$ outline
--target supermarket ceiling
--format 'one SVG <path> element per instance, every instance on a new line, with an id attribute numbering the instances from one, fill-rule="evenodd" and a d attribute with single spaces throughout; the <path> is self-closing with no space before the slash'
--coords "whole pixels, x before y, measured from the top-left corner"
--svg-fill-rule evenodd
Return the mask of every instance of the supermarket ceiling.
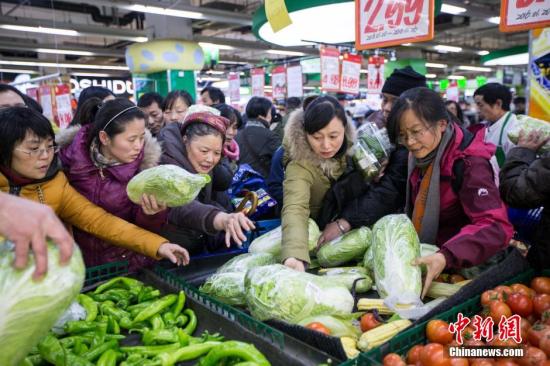
<path id="1" fill-rule="evenodd" d="M 0 68 L 4 70 L 12 68 L 38 71 L 39 66 L 51 69 L 51 63 L 60 63 L 72 70 L 107 70 L 114 73 L 123 73 L 125 47 L 133 43 L 157 37 L 159 16 L 154 14 L 168 14 L 167 31 L 172 36 L 181 34 L 186 39 L 219 45 L 221 63 L 216 67 L 220 71 L 245 63 L 258 63 L 264 60 L 276 60 L 317 53 L 315 46 L 285 48 L 267 43 L 256 38 L 252 31 L 252 20 L 254 12 L 263 4 L 259 0 L 187 0 L 165 1 L 141 0 L 137 2 L 126 0 L 97 0 L 87 3 L 77 0 L 1 0 L 0 5 Z M 528 44 L 528 32 L 505 34 L 498 31 L 499 0 L 444 0 L 444 12 L 436 17 L 435 39 L 426 43 L 395 47 L 397 58 L 422 58 L 434 63 L 439 62 L 447 64 L 479 64 L 480 53 Z M 462 48 L 461 52 L 444 52 L 436 49 L 438 45 Z M 152 25 L 155 16 L 158 23 Z"/>

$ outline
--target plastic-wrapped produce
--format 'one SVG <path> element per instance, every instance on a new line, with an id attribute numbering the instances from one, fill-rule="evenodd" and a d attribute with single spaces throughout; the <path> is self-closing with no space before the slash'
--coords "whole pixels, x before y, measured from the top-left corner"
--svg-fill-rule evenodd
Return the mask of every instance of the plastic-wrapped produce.
<path id="1" fill-rule="evenodd" d="M 369 182 L 376 178 L 380 173 L 383 163 L 388 160 L 393 147 L 389 140 L 386 128 L 380 129 L 374 124 L 368 123 L 359 128 L 357 140 L 353 148 L 353 157 L 357 166 L 362 172 L 366 181 Z"/>

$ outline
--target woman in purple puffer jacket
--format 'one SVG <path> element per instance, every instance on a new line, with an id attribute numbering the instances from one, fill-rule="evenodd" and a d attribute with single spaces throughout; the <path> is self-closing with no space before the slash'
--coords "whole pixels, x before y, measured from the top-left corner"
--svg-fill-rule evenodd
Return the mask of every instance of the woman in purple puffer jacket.
<path id="1" fill-rule="evenodd" d="M 56 142 L 62 148 L 59 155 L 65 172 L 72 186 L 89 200 L 110 213 L 150 231 L 158 232 L 167 220 L 166 207 L 157 203 L 153 197 L 143 197 L 141 205 L 134 204 L 127 196 L 126 187 L 129 181 L 142 170 L 156 166 L 161 156 L 161 146 L 145 128 L 145 117 L 142 111 L 129 100 L 121 98 L 105 102 L 93 97 L 82 106 L 82 110 L 88 117 L 81 119 L 91 122 L 83 126 L 76 126 L 61 131 L 56 137 Z M 131 271 L 152 264 L 153 260 L 134 252 L 115 246 L 96 237 L 75 229 L 74 236 L 82 251 L 87 266 L 94 266 L 110 262 L 125 260 L 129 261 Z"/>

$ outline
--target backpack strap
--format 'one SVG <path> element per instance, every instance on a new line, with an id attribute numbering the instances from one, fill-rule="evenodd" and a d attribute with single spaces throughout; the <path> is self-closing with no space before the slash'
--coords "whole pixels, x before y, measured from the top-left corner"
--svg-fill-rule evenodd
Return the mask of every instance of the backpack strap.
<path id="1" fill-rule="evenodd" d="M 463 183 L 464 163 L 464 159 L 457 159 L 454 163 L 452 168 L 453 174 L 453 178 L 451 184 L 453 190 L 457 195 Z M 472 142 L 475 136 L 475 135 L 470 132 L 462 127 L 460 127 L 463 133 L 463 139 L 459 146 L 459 151 L 464 151 Z"/>

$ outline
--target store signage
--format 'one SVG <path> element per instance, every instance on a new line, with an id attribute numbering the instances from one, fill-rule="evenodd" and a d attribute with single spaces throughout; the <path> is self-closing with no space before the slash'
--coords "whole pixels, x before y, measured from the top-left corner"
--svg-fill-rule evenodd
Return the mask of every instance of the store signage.
<path id="1" fill-rule="evenodd" d="M 64 128 L 68 127 L 73 118 L 72 108 L 71 101 L 71 87 L 67 84 L 59 84 L 55 86 L 55 122 L 60 128 Z"/>
<path id="2" fill-rule="evenodd" d="M 528 30 L 529 29 L 542 28 L 550 26 L 550 1 L 546 0 L 503 0 L 501 3 L 500 31 L 505 32 L 512 32 Z"/>
<path id="3" fill-rule="evenodd" d="M 320 51 L 321 63 L 321 88 L 326 91 L 333 91 L 338 92 L 340 88 L 340 51 L 336 48 L 326 47 L 322 47 Z"/>
<path id="4" fill-rule="evenodd" d="M 291 66 L 287 67 L 287 97 L 303 97 L 303 86 L 302 69 L 299 65 L 297 66 Z"/>
<path id="5" fill-rule="evenodd" d="M 272 95 L 274 100 L 280 99 L 284 99 L 286 96 L 286 68 L 283 66 L 278 66 L 273 68 L 271 77 L 272 81 Z"/>
<path id="6" fill-rule="evenodd" d="M 342 68 L 340 84 L 340 90 L 345 93 L 354 94 L 359 94 L 360 77 L 360 73 L 362 61 L 362 57 L 360 55 L 352 54 L 344 54 L 342 62 Z"/>
<path id="7" fill-rule="evenodd" d="M 355 44 L 357 50 L 361 50 L 398 45 L 405 43 L 421 42 L 433 39 L 434 33 L 434 0 L 355 0 L 356 10 L 356 31 Z"/>
<path id="8" fill-rule="evenodd" d="M 446 91 L 446 99 L 452 101 L 457 102 L 458 104 L 460 97 L 460 93 L 459 89 L 458 84 L 456 81 L 452 81 Z"/>
<path id="9" fill-rule="evenodd" d="M 309 59 L 301 60 L 300 63 L 301 67 L 302 65 L 302 72 L 305 74 L 319 74 L 321 69 L 320 62 L 320 58 L 312 58 L 314 59 Z"/>
<path id="10" fill-rule="evenodd" d="M 367 88 L 367 92 L 373 94 L 378 94 L 382 92 L 382 88 L 384 84 L 384 74 L 385 60 L 383 56 L 371 56 L 368 60 L 368 67 Z"/>
<path id="11" fill-rule="evenodd" d="M 229 73 L 228 77 L 229 85 L 229 96 L 232 103 L 237 103 L 240 99 L 240 77 L 238 72 L 235 73 L 234 72 L 230 73 Z"/>
<path id="12" fill-rule="evenodd" d="M 290 17 L 284 0 L 265 0 L 265 8 L 266 16 L 271 26 L 274 33 L 279 31 L 293 23 Z"/>
<path id="13" fill-rule="evenodd" d="M 133 85 L 131 80 L 127 79 L 94 78 L 70 78 L 71 86 L 71 90 L 74 94 L 75 91 L 84 89 L 91 86 L 99 86 L 104 87 L 112 91 L 115 95 L 119 96 L 128 95 L 133 95 L 134 91 Z"/>
<path id="14" fill-rule="evenodd" d="M 550 77 L 548 73 L 550 69 L 550 28 L 532 30 L 530 38 L 532 40 L 530 49 L 529 68 L 529 95 L 528 112 L 529 116 L 547 121 L 550 121 Z"/>
<path id="15" fill-rule="evenodd" d="M 39 102 L 43 109 L 43 115 L 49 119 L 50 121 L 54 121 L 53 106 L 53 102 L 51 86 L 49 85 L 44 85 L 39 87 Z"/>
<path id="16" fill-rule="evenodd" d="M 251 69 L 251 80 L 252 92 L 252 96 L 259 96 L 263 97 L 264 95 L 265 77 L 265 72 L 263 68 L 259 68 L 255 69 Z"/>

